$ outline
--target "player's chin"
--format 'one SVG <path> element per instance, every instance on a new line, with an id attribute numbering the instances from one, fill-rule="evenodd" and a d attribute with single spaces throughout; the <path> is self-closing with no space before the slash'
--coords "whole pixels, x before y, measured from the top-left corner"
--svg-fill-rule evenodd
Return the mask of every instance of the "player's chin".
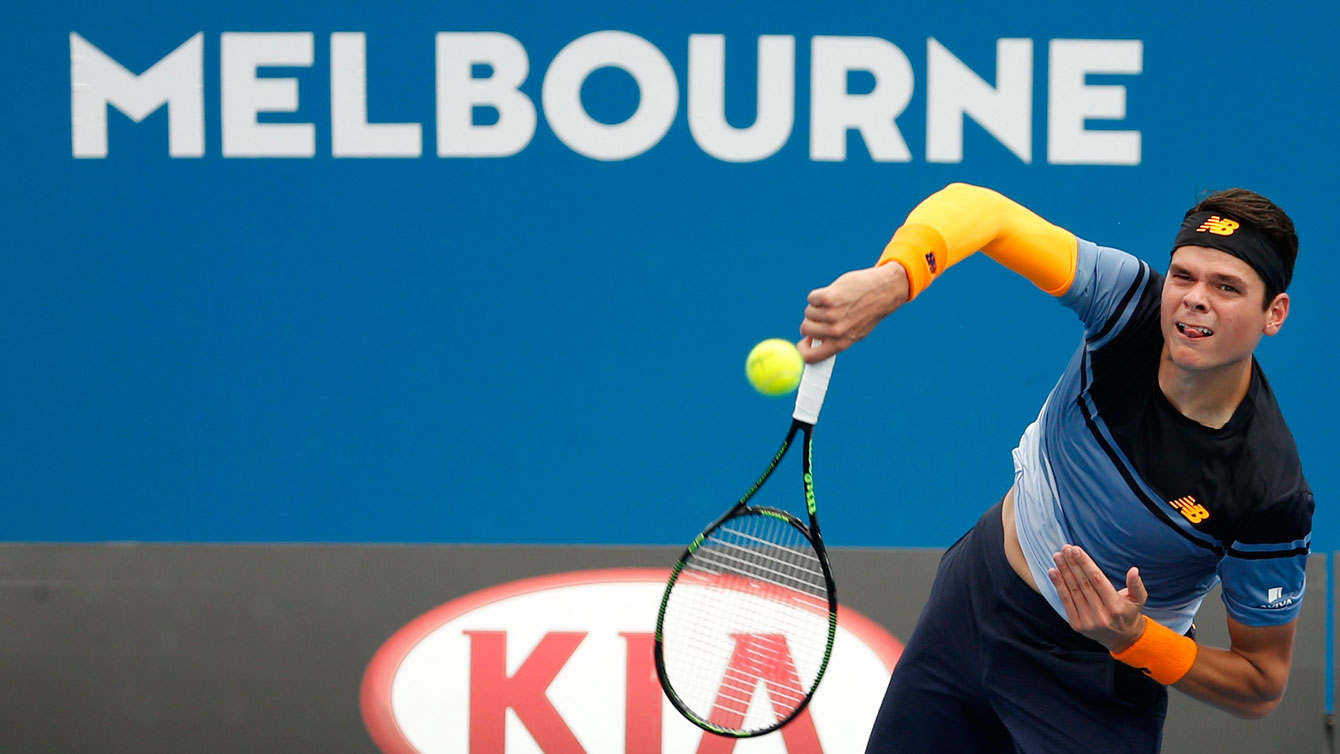
<path id="1" fill-rule="evenodd" d="M 1174 342 L 1169 345 L 1168 353 L 1172 362 L 1180 368 L 1191 371 L 1198 371 L 1212 368 L 1219 365 L 1222 361 L 1212 349 L 1198 343 L 1182 343 Z"/>

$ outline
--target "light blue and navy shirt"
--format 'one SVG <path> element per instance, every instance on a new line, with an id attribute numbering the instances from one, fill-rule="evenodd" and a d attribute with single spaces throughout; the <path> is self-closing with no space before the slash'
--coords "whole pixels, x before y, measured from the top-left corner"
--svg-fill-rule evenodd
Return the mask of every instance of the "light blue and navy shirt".
<path id="1" fill-rule="evenodd" d="M 1144 614 L 1179 633 L 1186 633 L 1206 593 L 1219 582 L 1229 616 L 1249 626 L 1286 624 L 1297 616 L 1305 590 L 1305 564 L 1309 550 L 1313 502 L 1293 440 L 1260 365 L 1253 361 L 1251 388 L 1226 425 L 1214 430 L 1179 414 L 1158 388 L 1157 373 L 1163 342 L 1159 316 L 1163 275 L 1128 253 L 1079 240 L 1076 277 L 1060 301 L 1078 315 L 1086 329 L 1083 341 L 1014 452 L 1016 523 L 1020 542 L 1037 586 L 1062 617 L 1065 609 L 1047 574 L 1054 553 L 1067 543 L 1083 547 L 1119 589 L 1130 566 L 1137 566 L 1150 595 Z"/>

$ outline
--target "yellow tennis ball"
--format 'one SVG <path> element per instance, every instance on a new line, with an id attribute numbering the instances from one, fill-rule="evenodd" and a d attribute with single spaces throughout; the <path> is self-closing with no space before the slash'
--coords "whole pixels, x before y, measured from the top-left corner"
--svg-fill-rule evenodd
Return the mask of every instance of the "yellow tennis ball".
<path id="1" fill-rule="evenodd" d="M 758 392 L 771 396 L 779 396 L 793 392 L 798 386 L 804 367 L 804 362 L 796 346 L 789 341 L 774 338 L 762 341 L 752 348 L 746 360 L 746 375 L 750 383 Z"/>

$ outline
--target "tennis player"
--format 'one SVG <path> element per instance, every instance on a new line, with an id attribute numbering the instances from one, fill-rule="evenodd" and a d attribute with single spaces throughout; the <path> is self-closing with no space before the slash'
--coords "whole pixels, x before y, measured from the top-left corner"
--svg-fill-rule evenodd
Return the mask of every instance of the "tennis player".
<path id="1" fill-rule="evenodd" d="M 850 272 L 809 294 L 800 347 L 806 361 L 815 362 L 849 347 L 962 259 L 979 250 L 1059 299 L 1084 325 L 1084 339 L 1014 451 L 1014 486 L 943 557 L 929 601 L 893 675 L 866 752 L 1158 752 L 1170 686 L 1244 718 L 1262 718 L 1278 706 L 1289 675 L 1296 622 L 1304 594 L 1313 502 L 1293 440 L 1254 352 L 1261 337 L 1278 333 L 1289 315 L 1289 284 L 1299 244 L 1291 221 L 1281 209 L 1257 193 L 1236 188 L 1211 195 L 1189 210 L 1176 234 L 1166 274 L 1127 253 L 1079 239 L 994 191 L 955 183 L 918 204 L 872 268 Z M 1221 582 L 1231 646 L 1221 650 L 1196 643 L 1192 621 L 1206 593 Z"/>

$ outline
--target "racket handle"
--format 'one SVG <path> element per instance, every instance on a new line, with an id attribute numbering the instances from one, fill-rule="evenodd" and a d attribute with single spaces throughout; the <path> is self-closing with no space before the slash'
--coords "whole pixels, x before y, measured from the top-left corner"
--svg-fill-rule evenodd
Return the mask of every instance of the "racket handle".
<path id="1" fill-rule="evenodd" d="M 836 354 L 821 361 L 805 365 L 797 394 L 793 418 L 811 425 L 816 424 L 827 391 Z M 811 342 L 815 346 L 821 345 L 821 341 L 816 339 Z"/>

